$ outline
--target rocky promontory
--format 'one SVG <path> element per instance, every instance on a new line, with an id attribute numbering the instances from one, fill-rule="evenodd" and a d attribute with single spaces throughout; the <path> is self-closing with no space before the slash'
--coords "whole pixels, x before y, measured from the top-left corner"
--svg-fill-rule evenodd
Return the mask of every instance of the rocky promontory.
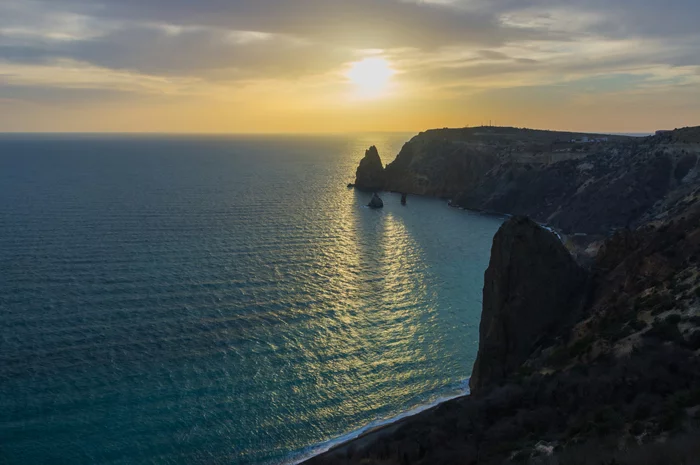
<path id="1" fill-rule="evenodd" d="M 354 183 L 354 187 L 361 190 L 370 191 L 378 191 L 382 190 L 385 184 L 385 180 L 384 167 L 376 147 L 372 146 L 367 150 L 363 159 L 361 160 L 356 172 L 356 178 Z"/>
<path id="2" fill-rule="evenodd" d="M 573 323 L 585 293 L 587 274 L 576 262 L 558 238 L 526 217 L 515 217 L 504 224 L 494 238 L 489 267 L 486 271 L 483 294 L 483 307 L 480 328 L 480 341 L 478 355 L 471 375 L 470 386 L 472 392 L 477 392 L 490 385 L 499 383 L 516 370 L 527 360 L 536 344 L 546 340 L 548 335 L 558 333 L 562 325 Z"/>
<path id="3" fill-rule="evenodd" d="M 382 170 L 375 160 L 371 170 L 360 164 L 370 175 L 358 176 L 358 187 L 431 196 L 451 199 L 453 205 L 479 211 L 528 216 L 541 223 L 545 223 L 565 233 L 607 235 L 615 229 L 636 227 L 664 213 L 670 205 L 685 195 L 700 178 L 698 163 L 700 156 L 700 128 L 687 128 L 656 136 L 638 138 L 632 137 L 494 127 L 432 130 L 419 134 L 405 144 L 394 161 Z M 379 154 L 371 158 L 378 161 Z"/>
<path id="4" fill-rule="evenodd" d="M 556 235 L 523 218 L 509 219 L 497 234 L 484 290 L 484 320 L 480 329 L 479 361 L 474 369 L 473 392 L 348 443 L 307 461 L 312 465 L 395 465 L 488 464 L 521 463 L 550 465 L 635 465 L 671 465 L 696 464 L 700 449 L 700 257 L 700 187 L 681 216 L 628 233 L 618 233 L 606 242 L 595 265 L 585 273 L 557 243 Z M 536 276 L 527 276 L 529 268 Z"/>
<path id="5" fill-rule="evenodd" d="M 535 220 L 548 220 L 568 232 L 593 232 L 603 237 L 583 266 L 574 259 L 556 234 L 524 216 L 506 221 L 495 237 L 489 266 L 485 278 L 479 350 L 471 381 L 472 393 L 371 433 L 309 460 L 308 464 L 391 465 L 491 464 L 520 463 L 551 465 L 696 465 L 700 456 L 700 180 L 696 161 L 700 150 L 700 128 L 689 128 L 639 140 L 613 139 L 594 141 L 587 152 L 566 151 L 562 159 L 544 161 L 519 152 L 515 157 L 496 155 L 499 160 L 475 185 L 461 185 L 463 194 L 478 206 L 501 205 L 532 210 Z M 425 153 L 421 163 L 407 166 L 424 166 L 405 178 L 399 190 L 442 195 L 444 187 L 454 193 L 457 182 L 432 179 L 430 174 L 442 171 L 438 165 L 429 169 Z M 464 133 L 448 131 L 439 133 L 447 152 L 435 157 L 439 164 L 464 149 Z M 480 143 L 491 147 L 508 145 L 507 139 Z M 393 190 L 392 180 L 387 167 L 384 188 Z M 536 131 L 536 137 L 561 137 Z M 518 196 L 535 202 L 528 206 Z"/>

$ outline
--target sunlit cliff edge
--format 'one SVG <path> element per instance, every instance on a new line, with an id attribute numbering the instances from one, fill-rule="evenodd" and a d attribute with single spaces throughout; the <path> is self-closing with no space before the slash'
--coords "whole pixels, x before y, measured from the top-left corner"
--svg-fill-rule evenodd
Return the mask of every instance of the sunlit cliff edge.
<path id="1" fill-rule="evenodd" d="M 446 129 L 425 132 L 412 139 L 386 168 L 373 167 L 372 179 L 383 179 L 382 189 L 449 198 L 455 206 L 515 215 L 496 234 L 485 279 L 479 351 L 471 380 L 472 393 L 351 442 L 310 460 L 310 464 L 487 464 L 516 463 L 549 464 L 700 464 L 700 165 L 700 127 L 682 129 L 642 139 L 501 128 Z M 358 170 L 355 186 L 363 189 L 366 176 Z M 545 223 L 563 232 L 563 240 L 541 225 Z"/>
<path id="2" fill-rule="evenodd" d="M 388 164 L 383 172 L 369 171 L 358 172 L 355 185 L 361 189 L 371 182 L 373 190 L 377 188 L 377 179 L 383 179 L 382 190 L 450 198 L 453 205 L 481 211 L 524 215 L 568 233 L 608 234 L 612 229 L 636 226 L 667 211 L 670 204 L 687 194 L 698 181 L 697 159 L 700 154 L 700 128 L 686 128 L 657 136 L 641 138 L 495 127 L 429 130 L 416 136 L 406 143 L 394 161 Z"/>

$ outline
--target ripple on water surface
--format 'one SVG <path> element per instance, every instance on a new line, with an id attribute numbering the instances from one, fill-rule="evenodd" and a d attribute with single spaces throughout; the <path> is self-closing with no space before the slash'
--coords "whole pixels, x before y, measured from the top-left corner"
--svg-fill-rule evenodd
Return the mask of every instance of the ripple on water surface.
<path id="1" fill-rule="evenodd" d="M 344 188 L 364 148 L 377 142 L 384 157 L 397 152 L 406 135 L 377 135 L 364 137 L 261 138 L 55 138 L 5 137 L 0 140 L 0 443 L 0 461 L 12 463 L 266 463 L 284 461 L 329 440 L 456 392 L 469 375 L 476 351 L 481 293 L 491 240 L 502 221 L 448 208 L 443 201 L 412 197 L 404 208 L 398 195 L 384 194 L 385 208 L 377 212 L 364 207 L 370 196 Z"/>

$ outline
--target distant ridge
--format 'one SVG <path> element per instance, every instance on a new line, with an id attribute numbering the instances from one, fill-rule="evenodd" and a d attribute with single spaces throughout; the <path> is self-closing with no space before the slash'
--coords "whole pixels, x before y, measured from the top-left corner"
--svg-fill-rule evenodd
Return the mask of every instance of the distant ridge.
<path id="1" fill-rule="evenodd" d="M 666 203 L 684 195 L 694 179 L 700 148 L 696 144 L 700 142 L 700 128 L 683 128 L 659 135 L 640 137 L 485 126 L 472 128 L 433 129 L 421 133 L 406 143 L 394 161 L 387 165 L 383 173 L 373 172 L 370 179 L 357 178 L 357 185 L 372 184 L 376 190 L 374 179 L 384 178 L 383 190 L 451 199 L 453 206 L 479 211 L 529 216 L 541 223 L 546 223 L 565 233 L 606 234 L 613 230 L 637 225 L 664 211 Z"/>

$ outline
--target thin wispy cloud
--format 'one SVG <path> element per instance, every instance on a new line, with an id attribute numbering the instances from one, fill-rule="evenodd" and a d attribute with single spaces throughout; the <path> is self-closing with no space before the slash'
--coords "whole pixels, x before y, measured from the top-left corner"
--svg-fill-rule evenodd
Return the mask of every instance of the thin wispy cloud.
<path id="1" fill-rule="evenodd" d="M 575 112 L 590 95 L 636 95 L 618 109 L 621 122 L 640 99 L 656 103 L 658 115 L 665 114 L 664 105 L 697 86 L 700 95 L 700 30 L 697 26 L 700 3 L 694 0 L 671 0 L 663 3 L 647 0 L 622 0 L 614 2 L 595 0 L 481 0 L 427 1 L 374 0 L 267 0 L 245 1 L 199 0 L 0 0 L 0 97 L 4 107 L 12 106 L 12 125 L 44 103 L 54 115 L 58 94 L 66 112 L 72 105 L 93 106 L 105 130 L 110 123 L 98 106 L 120 94 L 131 105 L 148 105 L 152 115 L 166 98 L 169 112 L 180 98 L 182 108 L 218 106 L 235 101 L 240 113 L 261 114 L 265 109 L 270 130 L 285 130 L 285 118 L 294 113 L 299 117 L 288 129 L 294 131 L 299 123 L 311 130 L 319 119 L 327 130 L 372 128 L 381 119 L 382 130 L 394 128 L 383 120 L 390 111 L 434 104 L 429 117 L 414 116 L 406 129 L 472 123 L 485 112 L 508 112 L 500 98 L 489 110 L 489 99 L 500 92 L 519 102 L 518 94 L 548 86 L 561 98 L 563 114 Z M 372 55 L 388 60 L 395 73 L 393 86 L 382 101 L 354 102 L 344 73 L 350 64 Z M 214 131 L 256 130 L 237 117 L 215 123 Z M 689 98 L 684 108 L 672 107 L 678 121 L 700 106 L 700 97 Z M 363 107 L 373 109 L 373 116 L 351 124 Z M 573 116 L 562 124 L 596 124 Z M 0 130 L 9 126 L 10 113 L 2 112 Z M 533 117 L 520 124 L 541 124 L 543 118 Z M 658 124 L 652 117 L 646 125 L 652 127 Z M 575 84 L 588 81 L 588 88 Z M 221 107 L 219 113 L 234 111 Z"/>

